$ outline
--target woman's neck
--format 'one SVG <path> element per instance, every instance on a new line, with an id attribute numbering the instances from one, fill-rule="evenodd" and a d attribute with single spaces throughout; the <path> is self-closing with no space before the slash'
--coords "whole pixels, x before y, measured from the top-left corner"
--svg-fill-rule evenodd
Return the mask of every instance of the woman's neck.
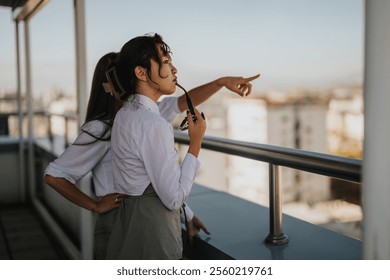
<path id="1" fill-rule="evenodd" d="M 161 93 L 155 89 L 150 87 L 151 86 L 143 87 L 141 85 L 137 91 L 137 93 L 148 97 L 156 103 L 158 103 L 157 102 L 161 96 Z"/>

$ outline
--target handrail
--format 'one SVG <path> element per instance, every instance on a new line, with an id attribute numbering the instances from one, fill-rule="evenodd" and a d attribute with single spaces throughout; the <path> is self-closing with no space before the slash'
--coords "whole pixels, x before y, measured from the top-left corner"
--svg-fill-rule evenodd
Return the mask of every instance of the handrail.
<path id="1" fill-rule="evenodd" d="M 34 111 L 34 115 L 50 116 L 54 116 L 63 117 L 66 119 L 70 119 L 77 120 L 78 118 L 77 114 L 75 113 L 52 113 L 47 111 L 43 111 L 41 110 L 39 111 Z M 5 113 L 0 113 L 0 116 L 18 116 L 19 114 L 19 112 L 9 112 Z M 26 116 L 29 113 L 27 112 L 22 112 L 22 115 Z"/>
<path id="2" fill-rule="evenodd" d="M 269 223 L 270 227 L 268 236 L 265 238 L 265 242 L 275 245 L 282 245 L 288 243 L 288 236 L 283 233 L 282 218 L 282 197 L 279 173 L 279 166 L 283 166 L 308 172 L 354 182 L 361 183 L 361 173 L 362 161 L 357 159 L 348 158 L 308 151 L 276 146 L 265 144 L 259 144 L 210 136 L 204 136 L 202 144 L 202 148 L 214 151 L 269 163 L 269 206 L 270 214 Z M 189 141 L 188 134 L 175 129 L 174 134 L 175 142 L 188 145 Z"/>
<path id="3" fill-rule="evenodd" d="M 50 123 L 52 117 L 61 117 L 64 119 L 65 123 L 64 128 L 65 126 L 65 137 L 64 135 L 65 141 L 64 148 L 68 147 L 69 145 L 69 136 L 68 121 L 71 120 L 78 120 L 78 115 L 75 113 L 52 113 L 44 110 L 40 110 L 38 111 L 34 111 L 34 116 L 39 115 L 43 117 L 47 117 Z M 14 112 L 8 112 L 6 113 L 0 113 L 0 117 L 16 116 L 20 115 L 24 116 L 28 115 L 28 112 L 20 112 L 22 113 Z M 51 142 L 52 142 L 53 138 L 53 134 L 52 132 L 51 125 L 48 125 L 48 136 Z"/>
<path id="4" fill-rule="evenodd" d="M 295 169 L 317 174 L 354 182 L 361 183 L 361 160 L 357 159 L 343 157 L 315 152 L 295 149 L 265 144 L 260 144 L 211 136 L 204 136 L 202 144 L 202 148 L 215 151 L 238 156 L 277 165 L 288 167 Z M 179 130 L 175 130 L 174 134 L 176 142 L 180 144 L 189 144 L 188 134 Z"/>

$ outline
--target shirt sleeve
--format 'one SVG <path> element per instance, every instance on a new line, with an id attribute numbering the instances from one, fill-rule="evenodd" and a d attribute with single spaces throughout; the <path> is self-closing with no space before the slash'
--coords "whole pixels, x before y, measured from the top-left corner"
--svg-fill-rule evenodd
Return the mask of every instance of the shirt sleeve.
<path id="1" fill-rule="evenodd" d="M 178 162 L 178 155 L 174 145 L 174 140 L 172 126 L 163 120 L 148 125 L 148 129 L 145 132 L 144 142 L 140 143 L 141 156 L 146 170 L 150 180 L 157 194 L 165 206 L 171 210 L 180 209 L 183 204 L 186 200 L 192 187 L 196 173 L 200 166 L 199 162 L 195 156 L 188 152 L 180 166 Z"/>
<path id="2" fill-rule="evenodd" d="M 172 122 L 177 116 L 180 113 L 178 105 L 178 97 L 165 97 L 161 101 L 157 103 L 161 116 L 168 122 Z"/>
<path id="3" fill-rule="evenodd" d="M 75 141 L 75 144 L 70 145 L 58 158 L 49 164 L 44 173 L 44 175 L 48 175 L 59 178 L 63 178 L 74 184 L 86 175 L 90 171 L 92 170 L 105 154 L 108 150 L 104 146 L 108 144 L 104 141 L 97 141 L 90 143 L 96 139 L 84 132 L 81 132 Z M 89 143 L 91 144 L 84 144 Z"/>

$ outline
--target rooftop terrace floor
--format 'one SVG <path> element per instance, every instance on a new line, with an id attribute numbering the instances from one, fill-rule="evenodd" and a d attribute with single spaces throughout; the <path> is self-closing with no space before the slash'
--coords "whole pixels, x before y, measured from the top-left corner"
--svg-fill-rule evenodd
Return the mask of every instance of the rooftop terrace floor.
<path id="1" fill-rule="evenodd" d="M 53 239 L 32 208 L 27 205 L 22 204 L 18 205 L 4 206 L 0 206 L 0 260 L 58 260 L 67 259 L 66 255 L 65 255 Z"/>

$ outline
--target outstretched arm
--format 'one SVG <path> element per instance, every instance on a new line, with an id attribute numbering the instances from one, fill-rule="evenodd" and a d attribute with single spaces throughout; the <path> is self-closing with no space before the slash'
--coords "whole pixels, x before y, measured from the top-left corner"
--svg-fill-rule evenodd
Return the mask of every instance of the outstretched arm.
<path id="1" fill-rule="evenodd" d="M 251 81 L 252 81 L 260 77 L 260 73 L 256 75 L 251 77 L 246 78 L 242 77 L 232 77 L 228 76 L 226 77 L 222 77 L 218 79 L 195 88 L 189 91 L 188 93 L 194 106 L 201 104 L 222 88 L 225 87 L 241 96 L 247 96 L 251 93 L 252 87 Z M 179 97 L 178 103 L 179 111 L 182 112 L 187 109 L 187 105 L 185 95 Z"/>

